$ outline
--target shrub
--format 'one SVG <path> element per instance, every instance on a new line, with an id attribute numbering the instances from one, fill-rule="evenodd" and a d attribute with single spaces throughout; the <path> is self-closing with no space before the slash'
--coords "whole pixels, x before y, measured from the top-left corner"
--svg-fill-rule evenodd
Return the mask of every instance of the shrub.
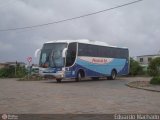
<path id="1" fill-rule="evenodd" d="M 139 63 L 132 58 L 130 58 L 130 73 L 129 74 L 134 76 L 137 75 L 142 75 L 143 73 L 142 67 L 139 65 Z"/>
<path id="2" fill-rule="evenodd" d="M 26 69 L 24 68 L 26 67 L 23 67 L 17 66 L 16 71 L 16 77 L 20 78 L 24 77 L 27 73 Z"/>
<path id="3" fill-rule="evenodd" d="M 8 76 L 7 72 L 8 74 L 7 69 L 3 68 L 1 69 L 0 70 L 0 78 L 7 77 Z"/>
<path id="4" fill-rule="evenodd" d="M 0 78 L 11 78 L 16 77 L 20 78 L 25 76 L 27 72 L 26 71 L 25 67 L 20 67 L 18 64 L 16 67 L 16 75 L 15 72 L 15 66 L 11 66 L 7 68 L 4 68 L 0 69 Z"/>
<path id="5" fill-rule="evenodd" d="M 148 70 L 149 75 L 154 76 L 160 76 L 160 57 L 158 57 L 152 60 L 151 61 L 149 65 Z"/>
<path id="6" fill-rule="evenodd" d="M 14 67 L 10 66 L 12 67 L 6 68 L 4 68 L 0 69 L 0 76 L 1 78 L 10 77 L 14 77 Z"/>
<path id="7" fill-rule="evenodd" d="M 160 85 L 160 76 L 155 76 L 157 77 L 153 77 L 150 82 L 150 84 L 153 84 Z"/>

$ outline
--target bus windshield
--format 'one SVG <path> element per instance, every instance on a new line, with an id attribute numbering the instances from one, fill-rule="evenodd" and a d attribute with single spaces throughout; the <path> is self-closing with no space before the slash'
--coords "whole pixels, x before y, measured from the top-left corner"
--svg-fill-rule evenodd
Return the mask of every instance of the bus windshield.
<path id="1" fill-rule="evenodd" d="M 65 50 L 63 49 L 67 47 L 67 43 L 47 43 L 45 44 L 44 44 L 42 49 L 41 52 L 40 59 L 39 63 L 41 67 L 46 67 L 44 68 L 51 67 L 63 67 L 64 65 L 64 58 L 62 56 L 62 51 Z"/>

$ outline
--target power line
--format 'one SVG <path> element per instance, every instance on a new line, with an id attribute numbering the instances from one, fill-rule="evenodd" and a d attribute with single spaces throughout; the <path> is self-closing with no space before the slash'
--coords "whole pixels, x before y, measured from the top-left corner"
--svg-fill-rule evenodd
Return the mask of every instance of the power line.
<path id="1" fill-rule="evenodd" d="M 142 0 L 138 0 L 134 1 L 120 5 L 106 9 L 100 11 L 94 12 L 87 14 L 86 14 L 79 16 L 66 19 L 61 20 L 48 23 L 41 24 L 37 25 L 28 26 L 22 27 L 11 28 L 5 29 L 0 29 L 0 32 L 8 31 L 12 31 L 24 29 L 31 29 L 39 27 L 46 26 L 53 24 L 56 24 L 64 22 L 73 20 L 78 19 L 89 16 L 101 13 L 115 9 L 130 5 L 136 3 L 141 2 L 139 1 L 144 1 Z"/>

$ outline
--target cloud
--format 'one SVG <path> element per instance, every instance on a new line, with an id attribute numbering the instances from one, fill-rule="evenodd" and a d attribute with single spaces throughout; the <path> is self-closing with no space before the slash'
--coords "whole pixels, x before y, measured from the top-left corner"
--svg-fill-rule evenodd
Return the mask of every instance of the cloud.
<path id="1" fill-rule="evenodd" d="M 11 52 L 9 51 L 14 50 L 13 46 L 10 44 L 4 43 L 0 41 L 0 51 L 3 52 Z"/>
<path id="2" fill-rule="evenodd" d="M 41 47 L 44 42 L 52 40 L 63 39 L 80 39 L 84 38 L 87 39 L 98 40 L 106 42 L 112 45 L 123 46 L 128 47 L 130 51 L 130 55 L 133 56 L 147 54 L 154 54 L 159 51 L 160 37 L 160 14 L 159 16 L 160 1 L 156 0 L 152 1 L 148 0 L 144 0 L 144 1 L 128 6 L 92 16 L 62 23 L 43 27 L 34 29 L 22 30 L 18 31 L 0 32 L 0 61 L 13 61 L 11 60 L 26 61 L 26 56 L 33 56 L 36 49 Z M 118 0 L 120 1 L 112 0 L 86 0 L 51 0 L 40 1 L 38 0 L 12 0 L 15 2 L 6 3 L 5 7 L 0 6 L 0 15 L 2 16 L 0 22 L 0 29 L 19 27 L 41 24 L 59 20 L 77 16 L 101 10 L 115 6 L 121 4 L 128 2 L 128 0 Z"/>

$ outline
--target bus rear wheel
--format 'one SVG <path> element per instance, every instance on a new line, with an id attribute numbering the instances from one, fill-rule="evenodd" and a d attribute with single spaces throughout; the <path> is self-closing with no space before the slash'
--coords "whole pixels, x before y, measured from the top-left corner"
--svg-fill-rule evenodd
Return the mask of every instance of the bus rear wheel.
<path id="1" fill-rule="evenodd" d="M 115 80 L 117 75 L 117 74 L 116 70 L 112 70 L 110 78 L 111 80 Z"/>
<path id="2" fill-rule="evenodd" d="M 109 80 L 115 80 L 117 75 L 117 74 L 116 70 L 112 70 L 111 74 L 112 75 L 106 78 Z"/>

